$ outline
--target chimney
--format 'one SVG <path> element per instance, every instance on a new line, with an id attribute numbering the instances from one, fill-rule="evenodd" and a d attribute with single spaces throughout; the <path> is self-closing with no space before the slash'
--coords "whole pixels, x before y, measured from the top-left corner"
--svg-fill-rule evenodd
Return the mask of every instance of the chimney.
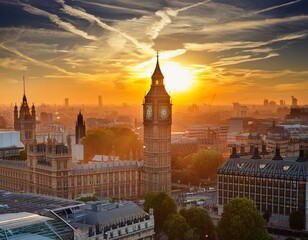
<path id="1" fill-rule="evenodd" d="M 230 158 L 239 158 L 238 154 L 237 153 L 236 148 L 234 145 L 232 148 L 232 152 L 230 156 Z"/>
<path id="2" fill-rule="evenodd" d="M 258 147 L 255 147 L 253 157 L 252 155 L 251 159 L 262 159 L 262 158 L 259 154 L 259 152 Z"/>
<path id="3" fill-rule="evenodd" d="M 301 146 L 300 145 L 299 156 L 296 161 L 299 162 L 303 162 L 307 161 L 304 155 L 304 148 Z"/>
<path id="4" fill-rule="evenodd" d="M 260 154 L 264 155 L 268 153 L 266 149 L 266 146 L 264 142 L 263 141 L 262 146 L 261 153 Z"/>
<path id="5" fill-rule="evenodd" d="M 249 154 L 253 154 L 254 152 L 255 145 L 254 147 L 254 145 L 250 145 L 250 147 Z"/>
<path id="6" fill-rule="evenodd" d="M 278 144 L 277 144 L 275 152 L 275 156 L 271 159 L 274 160 L 283 160 L 283 159 L 280 154 L 280 148 L 278 146 Z"/>
<path id="7" fill-rule="evenodd" d="M 245 151 L 245 147 L 243 143 L 240 148 L 240 155 L 245 155 L 246 154 Z"/>

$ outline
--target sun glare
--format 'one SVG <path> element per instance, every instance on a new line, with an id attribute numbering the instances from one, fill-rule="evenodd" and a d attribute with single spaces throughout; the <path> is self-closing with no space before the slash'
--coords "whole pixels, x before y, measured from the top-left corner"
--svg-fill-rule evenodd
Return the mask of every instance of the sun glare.
<path id="1" fill-rule="evenodd" d="M 162 71 L 164 75 L 164 81 L 167 91 L 176 92 L 184 91 L 188 90 L 191 86 L 193 82 L 193 75 L 188 69 L 177 63 L 173 62 L 169 62 L 162 67 Z"/>

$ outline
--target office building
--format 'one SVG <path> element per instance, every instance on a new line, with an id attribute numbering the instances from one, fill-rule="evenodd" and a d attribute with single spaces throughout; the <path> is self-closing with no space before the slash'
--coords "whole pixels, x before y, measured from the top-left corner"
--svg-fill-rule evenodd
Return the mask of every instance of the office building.
<path id="1" fill-rule="evenodd" d="M 227 203 L 234 198 L 248 198 L 253 200 L 255 206 L 262 212 L 269 211 L 273 214 L 269 223 L 283 227 L 288 227 L 288 218 L 291 212 L 298 210 L 305 212 L 306 220 L 306 231 L 308 228 L 308 206 L 307 202 L 308 196 L 308 163 L 304 156 L 304 151 L 302 148 L 297 159 L 287 158 L 283 159 L 280 154 L 280 149 L 276 148 L 275 156 L 270 160 L 262 159 L 257 149 L 251 157 L 239 157 L 234 147 L 231 156 L 218 170 L 218 200 L 219 214 L 223 209 L 223 205 Z"/>

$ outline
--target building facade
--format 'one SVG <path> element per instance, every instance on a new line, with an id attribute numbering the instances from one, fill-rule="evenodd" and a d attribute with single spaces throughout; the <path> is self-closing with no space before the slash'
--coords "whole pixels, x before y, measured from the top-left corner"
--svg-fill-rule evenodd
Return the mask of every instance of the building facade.
<path id="1" fill-rule="evenodd" d="M 0 129 L 0 158 L 4 158 L 8 159 L 9 158 L 13 158 L 20 155 L 20 152 L 24 149 L 24 145 L 20 140 L 20 132 L 18 131 L 1 131 Z"/>
<path id="2" fill-rule="evenodd" d="M 305 212 L 306 218 L 306 231 L 308 227 L 308 163 L 304 156 L 304 150 L 300 149 L 300 156 L 296 159 L 283 159 L 280 155 L 280 149 L 276 147 L 276 153 L 272 160 L 266 160 L 261 158 L 257 150 L 251 158 L 239 158 L 235 150 L 233 152 L 228 161 L 218 169 L 218 201 L 219 211 L 221 212 L 224 204 L 228 203 L 232 198 L 245 198 L 252 199 L 256 207 L 262 212 L 269 211 L 272 213 L 273 223 L 284 227 L 288 227 L 288 217 L 292 211 L 298 210 Z"/>
<path id="3" fill-rule="evenodd" d="M 15 103 L 14 110 L 14 130 L 19 131 L 20 131 L 20 133 L 21 141 L 25 144 L 30 141 L 31 141 L 35 138 L 36 124 L 36 112 L 34 104 L 32 106 L 30 112 L 30 108 L 27 102 L 27 99 L 25 93 L 24 94 L 21 106 L 18 114 L 18 108 L 16 104 Z"/>
<path id="4" fill-rule="evenodd" d="M 106 197 L 120 199 L 137 199 L 140 195 L 140 173 L 142 170 L 143 162 L 130 160 L 124 161 L 110 161 L 99 163 L 78 164 L 72 162 L 71 145 L 69 139 L 67 146 L 49 138 L 46 143 L 36 143 L 36 141 L 28 144 L 28 158 L 24 161 L 0 159 L 0 188 L 9 191 L 34 193 L 54 196 L 71 199 L 77 198 L 81 196 L 94 195 L 101 197 Z"/>
<path id="5" fill-rule="evenodd" d="M 85 121 L 83 119 L 83 115 L 81 113 L 81 111 L 80 111 L 77 117 L 77 119 L 75 129 L 75 142 L 76 144 L 80 144 L 82 140 L 83 136 L 84 138 L 86 134 L 86 130 Z"/>
<path id="6" fill-rule="evenodd" d="M 150 240 L 154 239 L 154 221 L 153 210 L 149 214 L 144 211 L 135 203 L 126 201 L 118 203 L 112 203 L 102 204 L 102 202 L 94 201 L 92 202 L 88 202 L 83 206 L 76 208 L 64 208 L 54 211 L 55 213 L 60 215 L 65 221 L 70 223 L 75 229 L 75 240 L 94 240 L 101 239 L 110 240 L 114 239 L 137 240 Z"/>
<path id="7" fill-rule="evenodd" d="M 166 91 L 163 82 L 163 77 L 157 60 L 157 64 L 153 75 L 151 88 L 144 100 L 143 108 L 144 112 L 144 160 L 121 160 L 111 159 L 102 162 L 76 163 L 72 161 L 72 143 L 70 137 L 67 138 L 66 143 L 58 142 L 54 139 L 48 137 L 47 141 L 38 143 L 35 137 L 35 109 L 33 105 L 32 110 L 32 115 L 30 114 L 25 95 L 21 110 L 21 118 L 23 122 L 20 125 L 22 130 L 28 128 L 24 121 L 27 115 L 33 124 L 30 130 L 23 133 L 27 140 L 27 152 L 28 156 L 26 160 L 16 160 L 0 158 L 0 188 L 8 191 L 27 192 L 56 196 L 64 198 L 73 199 L 81 196 L 94 195 L 101 197 L 106 197 L 120 199 L 138 199 L 143 193 L 151 191 L 163 191 L 171 193 L 171 115 L 172 113 L 170 97 Z M 83 119 L 81 113 L 78 116 L 76 130 L 76 138 L 80 139 L 85 131 Z M 17 116 L 17 107 L 15 106 L 14 112 Z"/>
<path id="8" fill-rule="evenodd" d="M 164 77 L 160 69 L 158 58 L 158 55 L 156 67 L 152 76 L 152 82 L 151 87 L 144 99 L 143 108 L 144 139 L 144 163 L 143 170 L 141 174 L 141 193 L 162 191 L 171 193 L 171 134 L 172 112 L 172 106 L 171 99 L 164 86 Z"/>

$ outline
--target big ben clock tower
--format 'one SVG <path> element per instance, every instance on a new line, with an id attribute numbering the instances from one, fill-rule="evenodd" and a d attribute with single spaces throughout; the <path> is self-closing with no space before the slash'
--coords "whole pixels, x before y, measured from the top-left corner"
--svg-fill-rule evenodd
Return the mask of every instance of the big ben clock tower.
<path id="1" fill-rule="evenodd" d="M 156 192 L 163 191 L 171 194 L 171 152 L 170 148 L 171 142 L 172 107 L 172 106 L 170 97 L 164 86 L 164 77 L 160 69 L 158 55 L 157 56 L 157 62 L 156 67 L 152 76 L 152 80 L 151 87 L 144 99 L 143 108 L 144 138 L 144 168 L 141 174 L 141 194 L 148 192 Z"/>

